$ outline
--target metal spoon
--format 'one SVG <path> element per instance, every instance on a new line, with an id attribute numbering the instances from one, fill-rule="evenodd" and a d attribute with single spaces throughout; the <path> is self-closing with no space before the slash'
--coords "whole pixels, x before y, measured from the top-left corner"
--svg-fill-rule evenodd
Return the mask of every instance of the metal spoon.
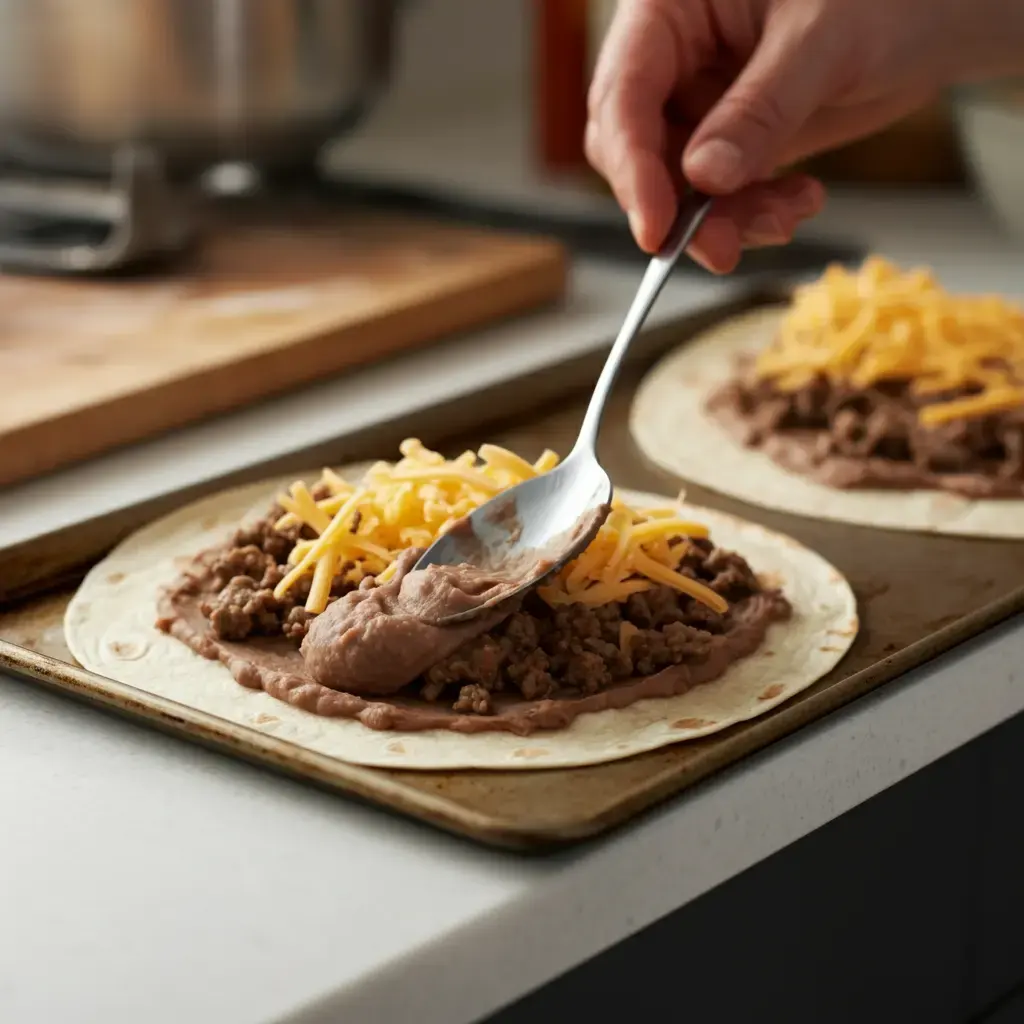
<path id="1" fill-rule="evenodd" d="M 709 209 L 712 199 L 692 191 L 682 201 L 678 215 L 662 248 L 650 261 L 623 324 L 598 379 L 575 444 L 567 458 L 552 471 L 524 481 L 480 506 L 458 527 L 439 537 L 417 561 L 415 571 L 434 565 L 454 566 L 469 563 L 482 571 L 510 577 L 509 585 L 493 589 L 494 596 L 472 607 L 438 620 L 438 624 L 449 624 L 470 619 L 488 607 L 528 589 L 578 556 L 591 543 L 607 516 L 612 496 L 612 481 L 597 459 L 596 444 L 604 409 L 631 342 L 639 332 L 678 259 L 693 238 Z"/>

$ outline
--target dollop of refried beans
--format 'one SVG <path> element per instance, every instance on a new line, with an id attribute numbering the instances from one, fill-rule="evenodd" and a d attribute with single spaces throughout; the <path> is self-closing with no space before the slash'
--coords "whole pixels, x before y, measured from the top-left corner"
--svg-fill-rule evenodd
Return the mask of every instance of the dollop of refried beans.
<path id="1" fill-rule="evenodd" d="M 436 620 L 478 607 L 511 586 L 507 579 L 491 579 L 469 566 L 433 566 L 417 571 L 410 571 L 423 551 L 411 548 L 399 557 L 397 571 L 391 579 L 377 586 L 369 577 L 355 590 L 341 597 L 311 622 L 300 649 L 307 671 L 315 681 L 329 688 L 364 695 L 391 695 L 401 690 L 471 640 L 513 613 L 509 602 L 487 609 L 466 622 L 439 626 Z"/>
<path id="2" fill-rule="evenodd" d="M 549 607 L 534 591 L 488 610 L 480 617 L 449 627 L 430 623 L 435 600 L 450 601 L 463 584 L 457 576 L 409 572 L 420 552 L 405 552 L 393 578 L 380 586 L 368 578 L 357 589 L 345 581 L 346 565 L 334 579 L 329 607 L 318 617 L 304 611 L 308 581 L 279 601 L 272 592 L 287 570 L 287 555 L 302 533 L 275 529 L 280 510 L 272 509 L 266 519 L 238 531 L 225 547 L 199 554 L 177 582 L 161 594 L 158 626 L 203 656 L 223 663 L 239 683 L 316 714 L 354 718 L 374 729 L 414 730 L 444 728 L 463 732 L 504 731 L 522 735 L 566 726 L 581 713 L 624 707 L 640 699 L 675 695 L 720 677 L 732 663 L 757 651 L 772 624 L 790 617 L 791 607 L 779 590 L 763 586 L 742 557 L 703 540 L 690 540 L 679 571 L 703 582 L 730 602 L 724 615 L 668 587 L 655 587 L 614 605 Z"/>
<path id="3" fill-rule="evenodd" d="M 706 404 L 707 411 L 744 446 L 762 450 L 780 466 L 836 488 L 938 489 L 972 499 L 1024 498 L 1024 407 L 927 427 L 917 416 L 922 405 L 969 396 L 978 390 L 966 388 L 923 396 L 915 394 L 909 381 L 886 382 L 863 389 L 818 378 L 796 391 L 785 392 L 753 373 L 753 359 L 741 359 L 734 378 L 711 394 Z"/>

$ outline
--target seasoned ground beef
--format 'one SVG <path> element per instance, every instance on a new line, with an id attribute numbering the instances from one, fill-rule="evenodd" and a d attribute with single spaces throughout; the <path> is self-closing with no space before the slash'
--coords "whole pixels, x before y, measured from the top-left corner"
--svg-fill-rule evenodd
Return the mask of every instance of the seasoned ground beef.
<path id="1" fill-rule="evenodd" d="M 231 548 L 239 548 L 254 546 L 273 559 L 278 564 L 286 564 L 288 555 L 298 540 L 311 538 L 312 534 L 299 527 L 286 528 L 279 530 L 273 525 L 283 514 L 283 510 L 278 507 L 270 509 L 268 516 L 238 530 L 231 542 Z"/>
<path id="2" fill-rule="evenodd" d="M 982 474 L 998 480 L 1024 483 L 1024 408 L 953 421 L 932 427 L 921 423 L 917 415 L 923 405 L 977 394 L 977 387 L 923 396 L 914 394 L 908 381 L 892 381 L 861 389 L 819 378 L 795 392 L 782 392 L 772 382 L 755 376 L 749 359 L 740 363 L 737 377 L 714 393 L 708 401 L 708 411 L 742 420 L 744 444 L 759 448 L 774 438 L 794 437 L 806 446 L 811 439 L 811 460 L 819 464 L 838 458 L 862 460 L 879 459 L 912 465 L 926 474 Z"/>
<path id="3" fill-rule="evenodd" d="M 656 586 L 617 604 L 591 608 L 580 604 L 551 608 L 536 593 L 528 595 L 521 608 L 489 632 L 470 641 L 430 669 L 415 686 L 416 695 L 427 702 L 446 705 L 459 713 L 491 714 L 494 694 L 503 693 L 529 700 L 594 693 L 620 681 L 705 658 L 716 635 L 729 631 L 731 613 L 719 614 L 671 588 Z M 299 646 L 313 617 L 303 606 L 310 585 L 307 578 L 279 601 L 272 592 L 288 570 L 287 556 L 301 533 L 274 529 L 280 510 L 273 510 L 266 519 L 238 531 L 228 545 L 211 559 L 214 590 L 205 597 L 200 608 L 217 638 L 237 642 L 255 636 L 285 636 Z M 764 592 L 746 561 L 737 554 L 715 548 L 709 540 L 692 539 L 679 567 L 682 573 L 705 583 L 734 605 Z M 345 566 L 332 585 L 332 601 L 353 588 L 344 580 Z"/>
<path id="4" fill-rule="evenodd" d="M 658 587 L 630 596 L 624 603 L 592 608 L 580 604 L 552 609 L 536 593 L 528 596 L 521 610 L 428 671 L 420 692 L 426 700 L 447 700 L 451 686 L 476 684 L 491 692 L 512 692 L 532 701 L 569 691 L 584 694 L 604 689 L 615 682 L 705 657 L 714 634 L 724 633 L 729 626 L 729 612 L 721 615 L 669 587 Z M 682 572 L 702 581 L 734 603 L 742 601 L 762 591 L 747 563 L 739 555 L 717 549 L 704 540 L 694 542 L 682 563 Z M 627 644 L 620 644 L 624 623 L 630 634 Z"/>
<path id="5" fill-rule="evenodd" d="M 313 534 L 294 528 L 277 529 L 274 525 L 283 513 L 276 507 L 266 517 L 238 530 L 222 551 L 214 555 L 210 564 L 216 590 L 200 605 L 216 636 L 225 640 L 240 641 L 252 636 L 286 636 L 299 646 L 313 616 L 303 608 L 311 582 L 308 577 L 298 581 L 283 599 L 277 599 L 272 592 L 288 571 L 287 558 L 297 540 L 312 538 Z M 342 566 L 332 583 L 330 602 L 353 588 L 343 577 L 352 566 L 347 564 Z"/>

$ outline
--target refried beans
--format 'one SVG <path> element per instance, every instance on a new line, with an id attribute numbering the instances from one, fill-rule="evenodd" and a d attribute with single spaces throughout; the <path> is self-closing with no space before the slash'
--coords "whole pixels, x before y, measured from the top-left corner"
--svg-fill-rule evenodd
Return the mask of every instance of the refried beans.
<path id="1" fill-rule="evenodd" d="M 819 378 L 789 393 L 753 373 L 752 358 L 741 360 L 735 377 L 710 395 L 705 409 L 743 445 L 761 450 L 784 468 L 836 488 L 938 489 L 972 499 L 1024 498 L 1024 408 L 957 420 L 936 426 L 925 426 L 917 415 L 923 403 L 966 397 L 976 392 L 966 387 L 924 397 L 914 394 L 909 381 L 886 382 L 861 389 Z"/>
<path id="2" fill-rule="evenodd" d="M 473 516 L 466 516 L 454 523 L 445 536 L 453 541 L 453 553 L 461 562 L 440 568 L 430 565 L 431 573 L 421 578 L 417 572 L 402 586 L 403 593 L 415 590 L 415 617 L 424 622 L 440 624 L 453 618 L 466 619 L 509 598 L 528 586 L 535 585 L 560 568 L 578 542 L 582 550 L 592 541 L 610 513 L 611 504 L 603 503 L 585 512 L 572 527 L 546 539 L 542 547 L 530 547 L 519 543 L 523 531 L 514 499 L 496 499 L 485 517 L 501 527 L 501 543 L 488 543 L 476 535 Z"/>
<path id="3" fill-rule="evenodd" d="M 287 556 L 302 532 L 274 527 L 281 510 L 272 509 L 268 517 L 239 531 L 224 547 L 198 555 L 180 579 L 160 596 L 160 627 L 205 657 L 221 661 L 238 682 L 316 714 L 354 718 L 374 729 L 412 730 L 446 728 L 463 732 L 505 731 L 520 734 L 565 727 L 581 713 L 628 706 L 641 698 L 671 696 L 720 677 L 732 663 L 755 652 L 772 624 L 790 617 L 790 604 L 779 590 L 762 586 L 742 556 L 715 547 L 709 540 L 690 540 L 678 570 L 706 584 L 730 603 L 723 615 L 670 588 L 657 586 L 611 605 L 550 607 L 535 592 L 491 608 L 478 617 L 450 627 L 432 624 L 419 614 L 436 599 L 437 586 L 464 587 L 458 575 L 410 573 L 419 550 L 405 552 L 390 582 L 378 585 L 370 578 L 356 588 L 346 582 L 344 565 L 333 582 L 331 602 L 319 617 L 304 611 L 308 579 L 278 600 L 272 591 L 287 571 Z"/>

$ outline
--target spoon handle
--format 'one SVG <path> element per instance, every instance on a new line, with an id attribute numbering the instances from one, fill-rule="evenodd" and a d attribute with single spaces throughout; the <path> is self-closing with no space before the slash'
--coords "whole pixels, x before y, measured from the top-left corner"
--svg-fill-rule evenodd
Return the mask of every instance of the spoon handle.
<path id="1" fill-rule="evenodd" d="M 605 407 L 629 346 L 640 330 L 679 257 L 693 238 L 710 208 L 712 199 L 692 190 L 682 199 L 679 211 L 662 247 L 651 259 L 617 337 L 603 367 L 587 409 L 576 445 L 577 450 L 585 445 L 594 451 Z"/>

